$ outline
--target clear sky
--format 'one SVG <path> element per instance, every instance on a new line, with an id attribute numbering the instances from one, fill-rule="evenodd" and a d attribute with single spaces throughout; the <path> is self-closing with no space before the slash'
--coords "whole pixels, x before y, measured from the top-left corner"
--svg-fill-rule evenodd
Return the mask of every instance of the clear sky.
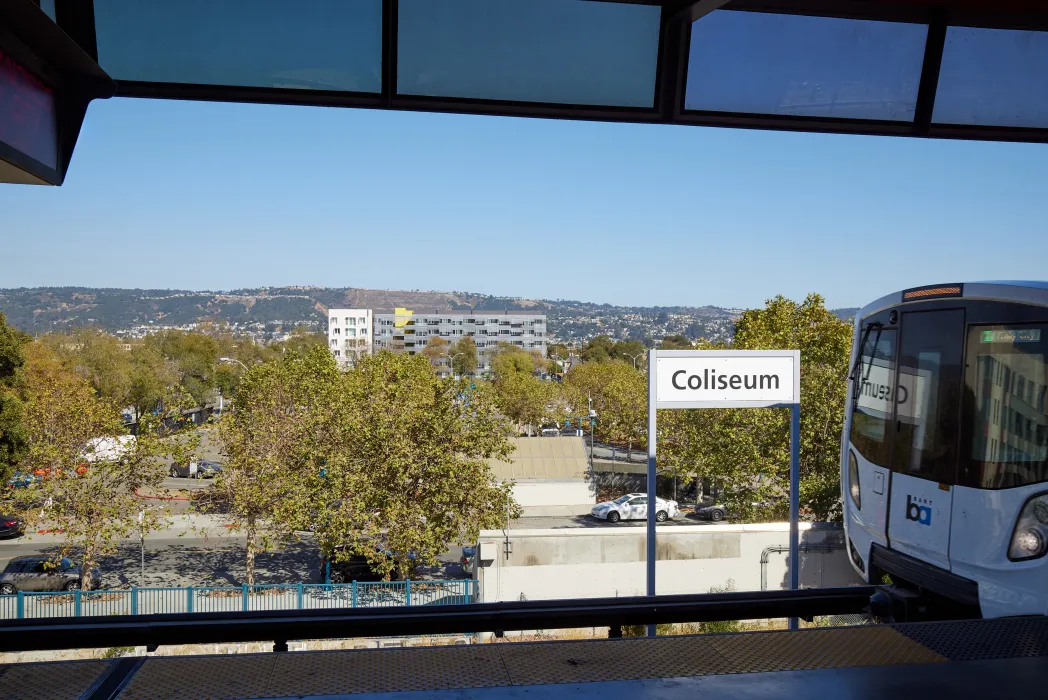
<path id="1" fill-rule="evenodd" d="M 1048 146 L 827 135 L 312 108 L 116 99 L 92 103 L 65 184 L 59 188 L 0 185 L 0 287 L 55 285 L 204 289 L 291 285 L 457 290 L 516 296 L 575 299 L 618 304 L 755 306 L 777 293 L 794 298 L 819 291 L 833 307 L 861 305 L 884 293 L 919 284 L 982 279 L 1045 279 L 1048 256 Z"/>

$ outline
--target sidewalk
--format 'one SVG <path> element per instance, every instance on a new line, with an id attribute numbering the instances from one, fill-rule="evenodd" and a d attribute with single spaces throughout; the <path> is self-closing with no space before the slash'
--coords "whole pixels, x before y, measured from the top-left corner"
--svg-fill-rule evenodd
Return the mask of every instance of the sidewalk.
<path id="1" fill-rule="evenodd" d="M 522 519 L 533 517 L 573 517 L 589 515 L 595 504 L 589 502 L 588 504 L 545 506 L 523 506 L 523 512 Z"/>
<path id="2" fill-rule="evenodd" d="M 214 516 L 195 514 L 182 514 L 168 516 L 169 527 L 147 532 L 145 536 L 147 541 L 156 540 L 176 539 L 180 537 L 205 536 L 209 538 L 236 537 L 239 533 L 230 531 L 226 526 L 226 521 Z M 52 544 L 61 540 L 63 535 L 49 532 L 42 533 L 35 529 L 26 531 L 23 537 L 0 540 L 0 547 L 23 545 L 27 543 L 40 544 Z M 139 535 L 135 531 L 126 541 L 138 541 Z"/>

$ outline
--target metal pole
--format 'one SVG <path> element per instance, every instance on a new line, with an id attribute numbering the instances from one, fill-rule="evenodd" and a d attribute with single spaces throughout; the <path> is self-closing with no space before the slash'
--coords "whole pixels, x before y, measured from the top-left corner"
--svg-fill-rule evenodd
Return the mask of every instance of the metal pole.
<path id="1" fill-rule="evenodd" d="M 653 349 L 649 351 L 648 380 L 648 440 L 647 485 L 648 499 L 646 533 L 646 560 L 647 577 L 646 596 L 656 596 L 656 522 L 655 518 L 656 508 L 656 445 L 657 435 L 656 412 L 656 360 L 657 350 Z M 650 623 L 647 627 L 647 636 L 652 637 L 656 636 L 656 625 Z"/>
<path id="2" fill-rule="evenodd" d="M 793 403 L 791 407 L 790 464 L 790 590 L 797 590 L 799 586 L 799 528 L 798 524 L 799 514 L 799 458 L 800 436 L 800 403 Z M 794 630 L 798 629 L 798 620 L 795 616 L 789 619 L 789 629 Z"/>

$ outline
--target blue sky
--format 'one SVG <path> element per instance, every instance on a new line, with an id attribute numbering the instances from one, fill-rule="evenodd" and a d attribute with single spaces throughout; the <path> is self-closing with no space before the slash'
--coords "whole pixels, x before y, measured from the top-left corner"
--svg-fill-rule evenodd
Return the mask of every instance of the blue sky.
<path id="1" fill-rule="evenodd" d="M 919 284 L 972 279 L 1044 279 L 1048 247 L 1047 146 L 941 141 L 350 110 L 141 100 L 111 100 L 92 103 L 65 184 L 58 189 L 0 185 L 0 287 L 51 285 L 212 289 L 299 284 L 405 289 L 467 290 L 494 294 L 631 304 L 755 306 L 779 292 L 793 298 L 819 291 L 832 307 L 860 305 L 884 293 Z"/>

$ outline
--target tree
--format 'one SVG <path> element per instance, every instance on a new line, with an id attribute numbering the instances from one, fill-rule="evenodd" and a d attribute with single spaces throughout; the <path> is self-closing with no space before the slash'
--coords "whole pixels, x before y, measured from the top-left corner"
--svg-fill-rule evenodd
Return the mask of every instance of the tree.
<path id="1" fill-rule="evenodd" d="M 455 374 L 461 377 L 468 376 L 472 376 L 475 372 L 478 365 L 478 354 L 476 345 L 472 337 L 468 336 L 464 336 L 458 342 L 453 345 L 449 351 L 452 360 L 452 364 Z"/>
<path id="2" fill-rule="evenodd" d="M 84 327 L 76 330 L 68 335 L 48 335 L 43 339 L 70 367 L 91 384 L 98 396 L 122 407 L 128 404 L 130 358 L 124 344 L 115 337 L 98 328 Z"/>
<path id="3" fill-rule="evenodd" d="M 335 555 L 364 554 L 381 573 L 407 575 L 415 565 L 437 565 L 438 556 L 454 542 L 475 541 L 481 529 L 502 527 L 520 512 L 512 498 L 510 485 L 496 482 L 487 461 L 492 458 L 505 458 L 509 455 L 508 427 L 485 392 L 461 389 L 436 377 L 424 358 L 383 352 L 362 359 L 354 370 L 343 374 L 337 400 L 337 429 L 328 432 L 338 449 L 328 449 L 324 475 L 312 479 L 323 496 L 312 501 L 319 511 L 315 519 L 323 548 L 347 545 Z"/>
<path id="4" fill-rule="evenodd" d="M 0 478 L 6 483 L 25 450 L 27 437 L 23 420 L 23 403 L 15 390 L 22 372 L 22 368 L 25 362 L 24 347 L 30 340 L 28 336 L 7 325 L 5 315 L 0 312 Z"/>
<path id="5" fill-rule="evenodd" d="M 41 479 L 15 494 L 29 527 L 47 524 L 60 535 L 58 558 L 78 552 L 85 575 L 96 565 L 100 557 L 113 552 L 120 541 L 134 532 L 156 529 L 163 524 L 158 512 L 144 508 L 135 491 L 145 487 L 158 487 L 165 475 L 163 457 L 170 455 L 184 459 L 193 442 L 174 443 L 163 430 L 165 416 L 149 416 L 136 437 L 125 436 L 116 407 L 98 396 L 88 381 L 66 367 L 52 350 L 37 341 L 26 347 L 25 380 L 23 386 L 28 446 L 24 460 Z M 85 576 L 80 584 L 89 588 L 93 579 Z M 168 399 L 165 403 L 176 410 L 178 400 Z"/>
<path id="6" fill-rule="evenodd" d="M 174 362 L 179 374 L 179 381 L 184 391 L 190 395 L 198 406 L 203 406 L 210 400 L 217 385 L 216 378 L 219 356 L 219 343 L 215 338 L 201 333 L 195 333 L 172 330 L 167 330 L 147 337 L 143 342 L 148 346 L 156 348 L 164 357 Z"/>
<path id="7" fill-rule="evenodd" d="M 288 337 L 273 347 L 281 354 L 289 352 L 304 354 L 309 350 L 315 347 L 321 347 L 326 349 L 328 344 L 327 336 L 323 333 L 316 332 L 307 327 L 295 327 Z"/>
<path id="8" fill-rule="evenodd" d="M 525 428 L 530 436 L 533 427 L 552 422 L 559 423 L 563 414 L 562 402 L 558 401 L 559 387 L 554 383 L 540 379 L 535 375 L 536 369 L 546 360 L 515 346 L 500 343 L 492 362 L 494 377 L 493 386 L 496 403 L 504 415 Z"/>
<path id="9" fill-rule="evenodd" d="M 739 349 L 801 349 L 801 443 L 800 447 L 801 511 L 806 517 L 823 520 L 839 517 L 839 456 L 851 338 L 851 327 L 826 309 L 821 296 L 813 294 L 798 304 L 780 296 L 768 301 L 764 308 L 745 312 L 738 321 L 732 347 Z M 789 411 L 785 409 L 721 409 L 696 411 L 670 411 L 660 418 L 660 461 L 684 480 L 706 477 L 725 484 L 727 504 L 747 517 L 785 517 L 788 513 L 789 451 Z"/>
<path id="10" fill-rule="evenodd" d="M 428 341 L 422 353 L 429 361 L 432 367 L 437 369 L 443 365 L 447 357 L 448 349 L 451 343 L 438 336 L 433 336 Z"/>
<path id="11" fill-rule="evenodd" d="M 302 495 L 311 475 L 319 474 L 324 465 L 324 458 L 339 443 L 331 441 L 332 409 L 339 389 L 340 373 L 335 360 L 324 347 L 312 346 L 303 353 L 289 352 L 278 360 L 253 366 L 243 376 L 234 397 L 235 410 L 223 416 L 219 424 L 219 434 L 228 460 L 199 509 L 223 515 L 234 528 L 246 533 L 246 582 L 252 586 L 255 581 L 255 558 L 258 552 L 268 550 L 278 538 L 289 535 L 293 524 L 284 514 L 288 503 L 302 503 Z"/>
<path id="12" fill-rule="evenodd" d="M 160 408 L 163 397 L 175 393 L 179 383 L 179 375 L 177 367 L 174 362 L 165 358 L 155 346 L 137 342 L 132 348 L 129 360 L 128 387 L 127 403 L 133 407 L 136 421 L 140 419 L 142 415 L 156 411 Z"/>
<path id="13" fill-rule="evenodd" d="M 628 449 L 641 442 L 645 434 L 647 414 L 647 380 L 644 374 L 634 368 L 631 361 L 615 360 L 614 361 L 581 363 L 572 368 L 565 376 L 564 385 L 577 414 L 583 414 L 588 407 L 590 399 L 598 416 L 595 431 L 604 440 L 626 443 Z"/>
<path id="14" fill-rule="evenodd" d="M 666 335 L 662 340 L 659 347 L 664 350 L 678 350 L 693 349 L 694 347 L 693 343 L 687 338 L 681 335 Z"/>

